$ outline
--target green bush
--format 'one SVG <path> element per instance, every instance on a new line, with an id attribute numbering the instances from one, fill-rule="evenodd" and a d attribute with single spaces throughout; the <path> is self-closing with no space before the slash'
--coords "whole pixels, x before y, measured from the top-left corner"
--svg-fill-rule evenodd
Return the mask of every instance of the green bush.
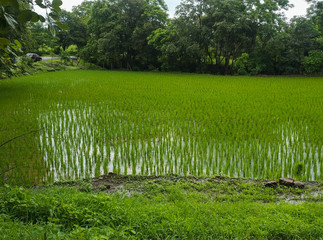
<path id="1" fill-rule="evenodd" d="M 70 60 L 70 54 L 67 50 L 66 52 L 63 48 L 61 48 L 60 53 L 61 61 L 64 63 L 68 63 Z"/>
<path id="2" fill-rule="evenodd" d="M 249 62 L 249 54 L 245 53 L 244 52 L 241 56 L 236 59 L 235 64 L 235 68 L 238 74 L 241 75 L 245 75 L 249 74 L 248 68 Z"/>
<path id="3" fill-rule="evenodd" d="M 248 53 L 242 53 L 242 55 L 236 59 L 234 66 L 236 72 L 240 75 L 256 75 L 260 73 L 262 66 L 257 63 L 256 63 L 250 59 L 250 57 Z"/>
<path id="4" fill-rule="evenodd" d="M 77 45 L 71 45 L 66 49 L 66 53 L 67 52 L 71 55 L 77 55 L 78 51 L 78 49 Z"/>
<path id="5" fill-rule="evenodd" d="M 304 65 L 306 73 L 311 74 L 323 73 L 323 51 L 318 50 L 314 50 L 309 52 L 309 56 L 304 58 Z"/>

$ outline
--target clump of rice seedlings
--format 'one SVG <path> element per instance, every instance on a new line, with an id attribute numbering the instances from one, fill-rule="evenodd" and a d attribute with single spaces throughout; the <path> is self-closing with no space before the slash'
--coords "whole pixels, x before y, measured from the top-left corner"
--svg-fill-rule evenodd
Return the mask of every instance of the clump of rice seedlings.
<path id="1" fill-rule="evenodd" d="M 256 178 L 266 178 L 293 177 L 304 180 L 322 180 L 323 163 L 322 156 L 323 129 L 322 124 L 323 86 L 321 78 L 280 78 L 222 77 L 203 75 L 81 71 L 77 72 L 52 73 L 0 81 L 0 143 L 33 130 L 42 129 L 11 142 L 0 148 L 0 183 L 11 181 L 29 183 L 36 181 L 52 182 L 56 180 L 94 177 L 111 172 L 129 175 L 162 175 L 171 174 L 209 176 L 214 175 L 225 175 L 233 177 Z"/>

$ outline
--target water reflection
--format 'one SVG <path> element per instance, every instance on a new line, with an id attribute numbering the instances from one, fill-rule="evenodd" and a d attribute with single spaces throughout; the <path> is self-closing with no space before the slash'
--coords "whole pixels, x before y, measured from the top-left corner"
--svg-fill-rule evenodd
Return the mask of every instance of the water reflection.
<path id="1" fill-rule="evenodd" d="M 112 110 L 105 104 L 95 105 L 75 104 L 76 108 L 67 108 L 62 105 L 54 106 L 51 112 L 40 114 L 39 119 L 40 128 L 44 129 L 39 138 L 42 156 L 46 164 L 47 170 L 47 175 L 44 180 L 53 181 L 64 179 L 89 178 L 110 172 L 125 174 L 134 174 L 157 175 L 163 174 L 198 175 L 227 175 L 232 177 L 265 178 L 279 175 L 289 177 L 294 177 L 294 163 L 299 162 L 305 163 L 303 171 L 307 180 L 315 180 L 321 176 L 321 172 L 322 146 L 313 146 L 309 141 L 307 126 L 297 130 L 289 123 L 273 130 L 278 137 L 276 142 L 263 142 L 257 139 L 245 141 L 225 141 L 217 139 L 205 139 L 194 134 L 188 136 L 182 135 L 173 123 L 154 126 L 154 130 L 158 129 L 158 133 L 149 137 L 144 138 L 139 134 L 144 126 L 136 124 L 125 113 Z M 195 129 L 195 122 L 191 127 Z M 198 132 L 193 129 L 192 132 Z"/>

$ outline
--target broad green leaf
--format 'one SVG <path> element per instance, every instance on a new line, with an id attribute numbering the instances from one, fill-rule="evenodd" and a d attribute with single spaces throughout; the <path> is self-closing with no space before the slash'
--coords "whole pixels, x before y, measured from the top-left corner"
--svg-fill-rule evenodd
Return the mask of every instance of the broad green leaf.
<path id="1" fill-rule="evenodd" d="M 58 14 L 57 14 L 53 12 L 52 12 L 48 14 L 50 15 L 49 16 L 55 20 L 57 21 L 59 18 Z"/>
<path id="2" fill-rule="evenodd" d="M 63 30 L 70 30 L 70 28 L 66 25 L 60 22 L 59 22 L 54 23 L 60 28 Z"/>
<path id="3" fill-rule="evenodd" d="M 0 47 L 3 48 L 7 46 L 11 43 L 10 40 L 9 40 L 5 38 L 1 38 L 0 36 Z"/>
<path id="4" fill-rule="evenodd" d="M 18 48 L 21 48 L 22 47 L 21 43 L 17 40 L 14 41 L 14 42 Z"/>
<path id="5" fill-rule="evenodd" d="M 52 35 L 55 36 L 56 36 L 56 32 L 55 27 L 51 24 L 47 26 L 49 27 L 48 28 Z"/>
<path id="6" fill-rule="evenodd" d="M 32 13 L 32 17 L 30 21 L 33 22 L 38 22 L 39 20 L 39 15 L 37 13 L 33 12 Z"/>
<path id="7" fill-rule="evenodd" d="M 58 12 L 60 11 L 60 6 L 63 4 L 61 0 L 53 0 L 52 4 L 52 8 Z"/>
<path id="8" fill-rule="evenodd" d="M 43 4 L 43 0 L 36 0 L 36 4 L 41 8 L 45 8 L 47 7 Z"/>
<path id="9" fill-rule="evenodd" d="M 10 50 L 12 49 L 16 51 L 19 51 L 19 49 L 15 49 L 14 46 L 9 47 L 7 49 L 9 54 L 14 55 L 12 56 L 17 57 L 17 55 L 14 51 Z"/>
<path id="10" fill-rule="evenodd" d="M 11 28 L 15 29 L 15 25 L 17 24 L 17 21 L 10 15 L 6 13 L 5 12 L 4 16 L 8 24 Z"/>
<path id="11" fill-rule="evenodd" d="M 43 22 L 45 22 L 46 21 L 44 17 L 41 15 L 38 16 L 40 21 Z"/>
<path id="12" fill-rule="evenodd" d="M 10 6 L 16 9 L 19 9 L 19 5 L 17 0 L 0 0 L 0 4 L 4 6 Z"/>
<path id="13" fill-rule="evenodd" d="M 22 22 L 26 22 L 31 20 L 32 18 L 32 13 L 34 13 L 30 10 L 24 10 L 20 12 L 18 16 L 18 21 Z"/>

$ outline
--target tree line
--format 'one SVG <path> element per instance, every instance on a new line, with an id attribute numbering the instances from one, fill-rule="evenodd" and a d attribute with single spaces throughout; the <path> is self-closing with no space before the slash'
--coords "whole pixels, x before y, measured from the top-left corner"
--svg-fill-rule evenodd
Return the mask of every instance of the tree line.
<path id="1" fill-rule="evenodd" d="M 295 17 L 288 21 L 281 12 L 291 7 L 288 0 L 182 0 L 178 7 L 174 18 L 168 18 L 167 7 L 163 0 L 99 0 L 97 1 L 85 1 L 70 12 L 60 10 L 56 21 L 63 24 L 55 26 L 54 36 L 47 30 L 47 25 L 39 21 L 35 23 L 24 23 L 20 36 L 23 52 L 37 52 L 41 54 L 60 54 L 67 51 L 79 56 L 86 61 L 100 66 L 107 69 L 124 69 L 136 71 L 175 71 L 220 74 L 226 74 L 255 75 L 259 74 L 276 75 L 305 74 L 318 74 L 323 72 L 323 1 L 309 0 L 310 6 L 305 17 Z"/>

